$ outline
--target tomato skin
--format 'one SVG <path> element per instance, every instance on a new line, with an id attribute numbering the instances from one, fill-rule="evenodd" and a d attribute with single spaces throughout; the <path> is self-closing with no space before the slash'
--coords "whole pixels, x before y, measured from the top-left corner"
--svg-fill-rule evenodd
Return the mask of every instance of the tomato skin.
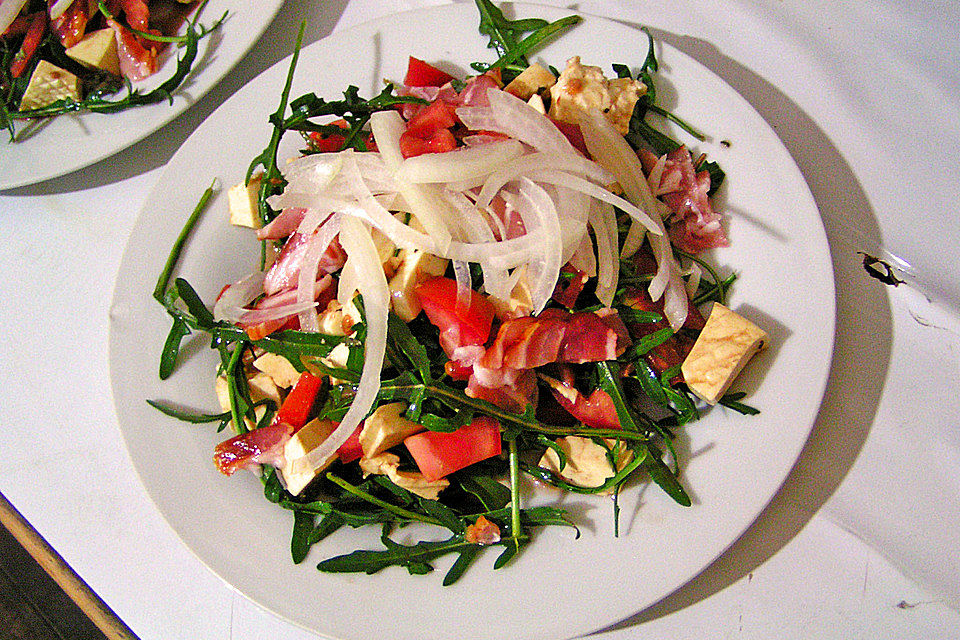
<path id="1" fill-rule="evenodd" d="M 363 453 L 362 447 L 359 440 L 360 433 L 363 427 L 362 421 L 339 449 L 337 449 L 337 455 L 341 462 L 345 464 L 355 461 L 362 457 Z"/>
<path id="2" fill-rule="evenodd" d="M 425 281 L 416 287 L 415 291 L 420 301 L 422 307 L 430 322 L 440 329 L 442 335 L 446 335 L 455 342 L 452 346 L 483 345 L 489 337 L 495 312 L 493 304 L 481 294 L 471 290 L 468 303 L 464 305 L 457 305 L 457 284 L 455 280 L 443 277 L 437 277 Z"/>
<path id="3" fill-rule="evenodd" d="M 323 379 L 315 376 L 308 372 L 303 372 L 289 393 L 283 401 L 275 419 L 274 423 L 286 423 L 298 431 L 309 420 L 315 400 L 323 384 Z"/>
<path id="4" fill-rule="evenodd" d="M 14 57 L 10 69 L 12 78 L 19 78 L 26 69 L 46 31 L 48 21 L 46 12 L 41 11 L 34 14 L 18 53 Z"/>
<path id="5" fill-rule="evenodd" d="M 494 419 L 486 416 L 482 416 L 451 433 L 425 431 L 408 437 L 404 440 L 404 444 L 414 459 L 419 469 L 427 480 L 436 481 L 456 471 L 486 459 L 499 455 L 502 450 L 499 423 Z"/>
<path id="6" fill-rule="evenodd" d="M 413 56 L 409 56 L 408 61 L 408 68 L 404 80 L 405 85 L 411 87 L 423 87 L 432 86 L 439 87 L 454 79 L 451 75 Z"/>
<path id="7" fill-rule="evenodd" d="M 454 150 L 457 146 L 456 140 L 450 129 L 457 123 L 455 108 L 442 100 L 438 99 L 417 113 L 409 122 L 406 129 L 400 139 L 400 148 L 405 159 L 426 153 L 440 153 Z"/>

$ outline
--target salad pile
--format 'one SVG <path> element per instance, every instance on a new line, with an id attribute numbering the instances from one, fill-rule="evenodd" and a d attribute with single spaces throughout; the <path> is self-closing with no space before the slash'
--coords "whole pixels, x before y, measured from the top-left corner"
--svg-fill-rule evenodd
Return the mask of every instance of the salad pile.
<path id="1" fill-rule="evenodd" d="M 189 74 L 197 53 L 199 40 L 222 22 L 225 15 L 208 29 L 187 18 L 203 9 L 192 0 L 0 0 L 0 126 L 8 130 L 12 142 L 17 139 L 15 121 L 35 121 L 64 113 L 77 111 L 114 112 L 137 106 L 168 100 Z M 146 92 L 133 89 L 132 84 L 150 77 L 158 71 L 161 53 L 172 44 L 183 46 L 183 51 L 172 74 L 156 88 Z M 187 26 L 184 35 L 177 35 L 186 20 Z M 117 98 L 110 98 L 125 88 L 126 94 Z"/>
<path id="2" fill-rule="evenodd" d="M 576 15 L 561 20 L 509 19 L 489 0 L 477 0 L 481 30 L 500 57 L 463 79 L 411 55 L 404 80 L 365 100 L 350 86 L 338 101 L 309 94 L 290 100 L 295 53 L 268 146 L 251 164 L 245 182 L 229 191 L 232 222 L 253 228 L 262 245 L 261 262 L 248 277 L 224 287 L 210 310 L 185 279 L 172 277 L 180 250 L 213 191 L 208 189 L 174 247 L 153 294 L 174 320 L 159 364 L 162 379 L 175 372 L 181 340 L 195 330 L 208 332 L 220 357 L 215 385 L 223 412 L 197 415 L 151 400 L 164 413 L 193 422 L 214 422 L 237 433 L 216 446 L 213 461 L 226 474 L 249 468 L 259 473 L 267 498 L 293 513 L 292 556 L 301 563 L 311 547 L 344 526 L 380 525 L 382 549 L 365 549 L 319 562 L 320 571 L 373 573 L 391 565 L 425 574 L 440 555 L 457 555 L 443 582 L 454 583 L 486 546 L 503 547 L 494 567 L 501 567 L 522 549 L 537 526 L 576 526 L 560 508 L 529 505 L 519 489 L 522 474 L 561 491 L 612 496 L 616 518 L 618 492 L 628 483 L 652 480 L 680 505 L 691 505 L 673 443 L 676 431 L 718 402 L 746 414 L 757 412 L 727 390 L 744 364 L 764 344 L 764 332 L 722 305 L 735 277 L 721 277 L 700 254 L 729 242 L 709 198 L 723 180 L 720 168 L 646 123 L 651 112 L 672 119 L 695 138 L 700 134 L 656 105 L 654 40 L 638 72 L 617 64 L 612 78 L 574 56 L 561 71 L 527 59 L 537 47 L 580 22 Z M 405 545 L 390 536 L 409 523 L 431 524 L 447 534 Z M 304 136 L 302 156 L 279 163 L 279 141 L 291 130 Z"/>

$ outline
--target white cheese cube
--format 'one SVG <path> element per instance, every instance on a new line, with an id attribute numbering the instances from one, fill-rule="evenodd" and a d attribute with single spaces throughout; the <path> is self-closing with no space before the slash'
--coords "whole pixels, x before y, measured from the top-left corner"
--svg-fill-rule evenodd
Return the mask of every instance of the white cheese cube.
<path id="1" fill-rule="evenodd" d="M 509 83 L 503 90 L 523 100 L 529 100 L 531 96 L 538 93 L 543 89 L 549 88 L 555 84 L 557 78 L 549 70 L 538 63 L 534 63 L 528 67 Z"/>
<path id="2" fill-rule="evenodd" d="M 379 475 L 385 475 L 395 484 L 423 498 L 436 500 L 442 490 L 449 486 L 449 481 L 445 479 L 433 481 L 428 480 L 419 472 L 399 470 L 399 456 L 386 452 L 372 458 L 361 458 L 359 463 L 365 477 L 372 474 Z"/>
<path id="3" fill-rule="evenodd" d="M 302 427 L 286 444 L 284 450 L 285 463 L 280 470 L 287 490 L 294 495 L 298 495 L 304 488 L 336 459 L 337 455 L 335 451 L 316 466 L 309 465 L 303 457 L 322 443 L 337 427 L 337 423 L 331 421 L 314 419 Z"/>
<path id="4" fill-rule="evenodd" d="M 527 104 L 532 107 L 541 114 L 546 115 L 547 111 L 543 100 L 539 94 L 534 94 L 527 100 Z"/>
<path id="5" fill-rule="evenodd" d="M 261 223 L 258 212 L 258 196 L 261 183 L 261 175 L 259 174 L 251 177 L 249 184 L 239 183 L 228 190 L 228 207 L 230 215 L 230 224 L 255 229 L 260 229 Z"/>
<path id="6" fill-rule="evenodd" d="M 20 110 L 26 110 L 44 107 L 59 100 L 69 99 L 75 101 L 81 101 L 80 81 L 77 76 L 44 60 L 40 60 L 31 77 L 20 103 Z"/>
<path id="7" fill-rule="evenodd" d="M 396 272 L 389 282 L 391 297 L 391 307 L 395 314 L 405 322 L 409 322 L 419 314 L 421 310 L 420 302 L 414 291 L 419 284 L 433 277 L 442 276 L 447 267 L 448 261 L 421 250 L 401 249 L 400 254 L 400 264 Z"/>
<path id="8" fill-rule="evenodd" d="M 599 487 L 612 477 L 632 459 L 632 451 L 627 450 L 623 442 L 618 442 L 614 439 L 604 439 L 604 443 L 615 453 L 617 464 L 616 470 L 611 463 L 607 448 L 599 445 L 590 438 L 575 436 L 566 436 L 556 441 L 566 456 L 566 463 L 561 470 L 559 455 L 551 448 L 547 448 L 540 460 L 539 465 L 556 473 L 572 484 L 587 488 Z"/>
<path id="9" fill-rule="evenodd" d="M 600 110 L 611 123 L 623 134 L 628 133 L 630 120 L 637 100 L 646 93 L 646 87 L 642 82 L 628 78 L 608 80 L 599 67 L 582 65 L 578 56 L 568 60 L 567 65 L 555 84 L 550 88 L 551 102 L 549 114 L 554 119 L 574 124 L 579 122 L 581 115 L 595 109 Z"/>
<path id="10" fill-rule="evenodd" d="M 270 377 L 278 387 L 285 388 L 289 388 L 293 386 L 299 378 L 300 374 L 290 361 L 280 355 L 267 352 L 260 356 L 253 362 L 253 366 Z"/>
<path id="11" fill-rule="evenodd" d="M 720 304 L 715 303 L 703 330 L 681 367 L 682 374 L 691 391 L 711 405 L 717 403 L 749 360 L 765 346 L 766 333 L 751 322 Z"/>
<path id="12" fill-rule="evenodd" d="M 377 408 L 365 421 L 359 437 L 364 457 L 371 458 L 399 444 L 407 437 L 424 430 L 423 426 L 405 418 L 400 414 L 408 408 L 406 403 L 398 402 L 383 405 Z"/>
<path id="13" fill-rule="evenodd" d="M 86 67 L 99 69 L 120 76 L 120 68 L 118 52 L 114 30 L 108 27 L 87 34 L 76 44 L 65 50 L 66 55 Z"/>

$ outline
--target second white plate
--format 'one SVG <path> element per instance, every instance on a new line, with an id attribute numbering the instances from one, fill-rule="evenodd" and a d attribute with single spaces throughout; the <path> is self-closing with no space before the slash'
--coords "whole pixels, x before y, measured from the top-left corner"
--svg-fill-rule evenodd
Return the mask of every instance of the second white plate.
<path id="1" fill-rule="evenodd" d="M 26 139 L 11 144 L 7 132 L 0 132 L 0 190 L 36 183 L 66 174 L 108 157 L 135 143 L 166 124 L 194 103 L 221 80 L 257 41 L 283 4 L 283 0 L 261 0 L 257 2 L 239 2 L 235 0 L 210 0 L 200 17 L 200 24 L 210 26 L 227 11 L 228 18 L 221 27 L 201 41 L 193 71 L 179 90 L 175 92 L 172 105 L 166 101 L 110 114 L 66 114 L 46 121 Z M 169 78 L 175 69 L 177 52 L 167 59 L 156 75 L 140 83 L 143 92 Z M 27 128 L 27 122 L 17 122 L 18 130 Z"/>

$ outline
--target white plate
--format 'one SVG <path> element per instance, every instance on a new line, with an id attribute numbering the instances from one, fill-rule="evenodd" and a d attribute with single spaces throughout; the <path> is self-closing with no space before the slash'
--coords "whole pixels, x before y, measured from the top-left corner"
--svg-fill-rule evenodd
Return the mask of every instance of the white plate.
<path id="1" fill-rule="evenodd" d="M 230 15 L 221 27 L 201 41 L 191 74 L 175 93 L 172 105 L 167 101 L 110 114 L 67 114 L 44 122 L 41 128 L 27 139 L 11 144 L 6 132 L 0 132 L 0 190 L 31 184 L 66 174 L 108 157 L 135 143 L 163 126 L 196 102 L 223 78 L 257 41 L 282 5 L 284 0 L 263 0 L 256 2 L 239 2 L 235 0 L 210 0 L 201 16 L 200 23 L 209 27 L 227 10 Z M 137 85 L 145 92 L 167 79 L 176 67 L 175 57 L 168 56 L 157 74 Z M 18 133 L 29 125 L 26 121 L 17 121 Z"/>
<path id="2" fill-rule="evenodd" d="M 206 120 L 172 159 L 137 223 L 123 259 L 111 319 L 111 375 L 120 424 L 134 463 L 151 497 L 185 543 L 216 573 L 245 595 L 285 618 L 335 638 L 561 638 L 586 633 L 632 615 L 692 579 L 746 529 L 777 491 L 800 452 L 815 419 L 829 370 L 834 328 L 833 276 L 822 222 L 803 178 L 772 130 L 740 96 L 700 65 L 675 50 L 663 46 L 660 91 L 669 104 L 678 95 L 677 112 L 713 135 L 714 142 L 698 145 L 729 172 L 721 207 L 730 214 L 731 248 L 716 252 L 717 262 L 741 273 L 731 304 L 769 330 L 773 346 L 754 361 L 739 383 L 763 414 L 748 418 L 717 408 L 686 430 L 681 444 L 686 464 L 685 479 L 696 505 L 680 508 L 655 488 L 632 489 L 622 496 L 621 537 L 612 536 L 612 504 L 605 498 L 573 497 L 565 501 L 581 521 L 582 538 L 563 528 L 546 529 L 511 565 L 493 572 L 494 552 L 483 555 L 456 586 L 442 588 L 443 561 L 431 576 L 409 576 L 404 569 L 389 569 L 375 575 L 323 574 L 314 569 L 319 560 L 360 547 L 379 548 L 379 529 L 341 531 L 313 549 L 306 562 L 294 567 L 288 552 L 292 515 L 264 501 L 256 478 L 220 476 L 210 461 L 214 444 L 226 436 L 160 416 L 144 402 L 150 397 L 212 412 L 215 359 L 202 336 L 191 343 L 184 366 L 167 382 L 157 380 L 158 358 L 170 321 L 149 296 L 173 240 L 204 188 L 218 177 L 226 188 L 241 180 L 249 159 L 261 151 L 270 135 L 265 116 L 275 110 L 288 63 L 281 63 L 247 85 Z M 464 71 L 469 60 L 491 60 L 471 5 L 452 5 L 392 16 L 338 34 L 303 50 L 292 96 L 312 90 L 332 100 L 350 83 L 370 97 L 385 77 L 402 78 L 408 54 Z M 222 191 L 190 240 L 179 270 L 209 302 L 223 285 L 249 272 L 258 251 L 248 232 L 229 227 Z M 642 62 L 646 36 L 619 23 L 590 18 L 542 53 L 543 59 L 560 67 L 569 55 L 578 54 L 588 63 Z M 560 17 L 559 11 L 519 4 L 518 14 Z"/>

